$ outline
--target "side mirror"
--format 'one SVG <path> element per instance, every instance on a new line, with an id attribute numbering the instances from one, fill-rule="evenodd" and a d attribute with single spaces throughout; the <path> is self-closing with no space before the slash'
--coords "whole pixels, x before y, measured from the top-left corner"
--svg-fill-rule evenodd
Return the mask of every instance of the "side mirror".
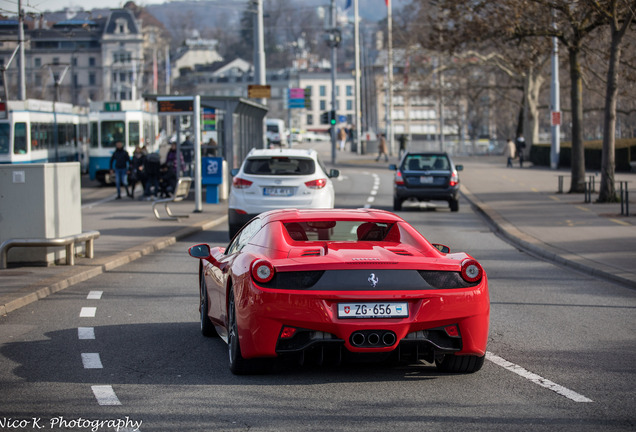
<path id="1" fill-rule="evenodd" d="M 455 167 L 457 171 L 462 171 L 463 169 L 463 165 L 459 164 L 461 165 L 456 165 Z"/>
<path id="2" fill-rule="evenodd" d="M 239 170 L 240 169 L 234 168 L 230 171 L 232 177 L 236 176 L 238 174 Z"/>
<path id="3" fill-rule="evenodd" d="M 209 245 L 205 244 L 199 244 L 191 247 L 188 250 L 189 255 L 195 258 L 204 259 L 209 258 L 211 254 Z"/>
<path id="4" fill-rule="evenodd" d="M 396 171 L 397 169 L 397 165 L 395 164 L 390 164 L 389 167 L 390 170 Z"/>
<path id="5" fill-rule="evenodd" d="M 432 245 L 442 253 L 446 254 L 450 253 L 450 248 L 447 246 L 440 244 L 434 244 Z"/>
<path id="6" fill-rule="evenodd" d="M 330 169 L 329 174 L 328 172 L 328 177 L 331 178 L 338 178 L 340 173 L 338 169 Z"/>

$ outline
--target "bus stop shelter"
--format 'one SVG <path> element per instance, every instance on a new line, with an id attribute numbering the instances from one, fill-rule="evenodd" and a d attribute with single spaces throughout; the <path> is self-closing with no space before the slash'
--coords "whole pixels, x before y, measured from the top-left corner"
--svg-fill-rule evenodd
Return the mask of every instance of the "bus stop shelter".
<path id="1" fill-rule="evenodd" d="M 194 133 L 195 159 L 196 163 L 195 172 L 195 212 L 200 212 L 202 208 L 201 201 L 201 130 L 205 126 L 204 119 L 206 113 L 214 116 L 214 126 L 216 131 L 218 148 L 229 169 L 238 168 L 245 157 L 252 148 L 264 148 L 265 144 L 264 131 L 264 118 L 268 110 L 266 106 L 246 98 L 236 97 L 169 95 L 144 95 L 144 99 L 157 101 L 159 115 L 168 116 L 176 116 L 191 115 L 193 119 L 191 123 L 194 130 L 198 129 L 198 133 Z"/>

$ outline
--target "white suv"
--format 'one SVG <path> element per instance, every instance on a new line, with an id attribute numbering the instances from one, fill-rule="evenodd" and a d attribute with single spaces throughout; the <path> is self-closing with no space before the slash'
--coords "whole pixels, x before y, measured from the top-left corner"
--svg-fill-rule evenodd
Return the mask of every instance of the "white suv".
<path id="1" fill-rule="evenodd" d="M 335 201 L 333 184 L 330 179 L 339 177 L 339 171 L 335 169 L 327 170 L 319 159 L 315 150 L 286 149 L 252 149 L 247 156 L 239 169 L 232 169 L 233 180 L 228 205 L 229 234 L 232 239 L 243 225 L 260 213 L 274 209 L 293 208 L 334 208 Z"/>

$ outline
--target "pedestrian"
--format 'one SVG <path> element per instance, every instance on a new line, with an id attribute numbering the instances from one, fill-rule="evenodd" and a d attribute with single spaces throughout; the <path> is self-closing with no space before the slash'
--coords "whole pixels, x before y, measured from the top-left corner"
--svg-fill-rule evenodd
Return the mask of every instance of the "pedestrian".
<path id="1" fill-rule="evenodd" d="M 190 177 L 192 176 L 192 166 L 194 151 L 194 145 L 189 135 L 188 135 L 184 141 L 181 145 L 181 151 L 183 158 L 185 167 L 184 171 L 184 175 Z"/>
<path id="2" fill-rule="evenodd" d="M 405 134 L 401 134 L 399 138 L 398 137 L 399 145 L 399 159 L 401 159 L 403 154 L 406 152 L 406 148 L 407 138 Z"/>
<path id="3" fill-rule="evenodd" d="M 339 131 L 338 136 L 339 146 L 341 151 L 344 151 L 348 135 L 345 127 L 342 127 Z"/>
<path id="4" fill-rule="evenodd" d="M 524 157 L 524 150 L 526 146 L 525 140 L 523 136 L 519 135 L 516 140 L 515 144 L 516 148 L 516 153 L 519 159 L 519 165 L 521 169 L 523 167 Z"/>
<path id="5" fill-rule="evenodd" d="M 386 139 L 382 133 L 378 134 L 378 155 L 376 159 L 376 162 L 378 162 L 382 156 L 383 155 L 384 155 L 385 161 L 388 162 L 388 155 Z"/>
<path id="6" fill-rule="evenodd" d="M 181 154 L 177 156 L 177 142 L 173 141 L 169 150 L 166 156 L 165 165 L 166 163 L 167 167 L 177 175 L 182 172 L 185 165 L 183 155 Z"/>
<path id="7" fill-rule="evenodd" d="M 141 146 L 137 146 L 133 152 L 133 156 L 131 160 L 131 165 L 130 172 L 128 176 L 128 183 L 130 187 L 130 192 L 129 196 L 134 200 L 134 191 L 137 183 L 141 183 L 142 187 L 142 190 L 145 190 L 145 168 L 146 156 Z"/>
<path id="8" fill-rule="evenodd" d="M 122 141 L 116 141 L 116 148 L 110 159 L 109 166 L 112 175 L 114 172 L 117 191 L 117 199 L 121 199 L 121 185 L 124 185 L 127 195 L 130 196 L 130 193 L 128 189 L 127 176 L 130 164 L 130 157 L 126 150 L 124 150 Z"/>
<path id="9" fill-rule="evenodd" d="M 159 190 L 160 162 L 160 156 L 158 153 L 154 152 L 146 155 L 144 168 L 146 181 L 144 189 L 144 198 L 149 201 L 153 196 L 157 197 Z"/>
<path id="10" fill-rule="evenodd" d="M 515 153 L 516 149 L 515 144 L 512 140 L 513 139 L 508 139 L 504 150 L 504 155 L 507 159 L 507 167 L 513 167 L 513 162 L 512 162 L 515 157 Z"/>

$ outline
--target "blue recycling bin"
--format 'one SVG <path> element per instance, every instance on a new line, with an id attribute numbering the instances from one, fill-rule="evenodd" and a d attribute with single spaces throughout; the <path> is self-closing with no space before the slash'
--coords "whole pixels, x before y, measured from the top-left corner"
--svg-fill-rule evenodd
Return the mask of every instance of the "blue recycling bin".
<path id="1" fill-rule="evenodd" d="M 221 157 L 201 157 L 202 165 L 202 186 L 206 186 L 206 203 L 217 204 L 219 203 L 219 188 L 223 181 L 223 173 L 222 171 L 223 161 Z"/>

